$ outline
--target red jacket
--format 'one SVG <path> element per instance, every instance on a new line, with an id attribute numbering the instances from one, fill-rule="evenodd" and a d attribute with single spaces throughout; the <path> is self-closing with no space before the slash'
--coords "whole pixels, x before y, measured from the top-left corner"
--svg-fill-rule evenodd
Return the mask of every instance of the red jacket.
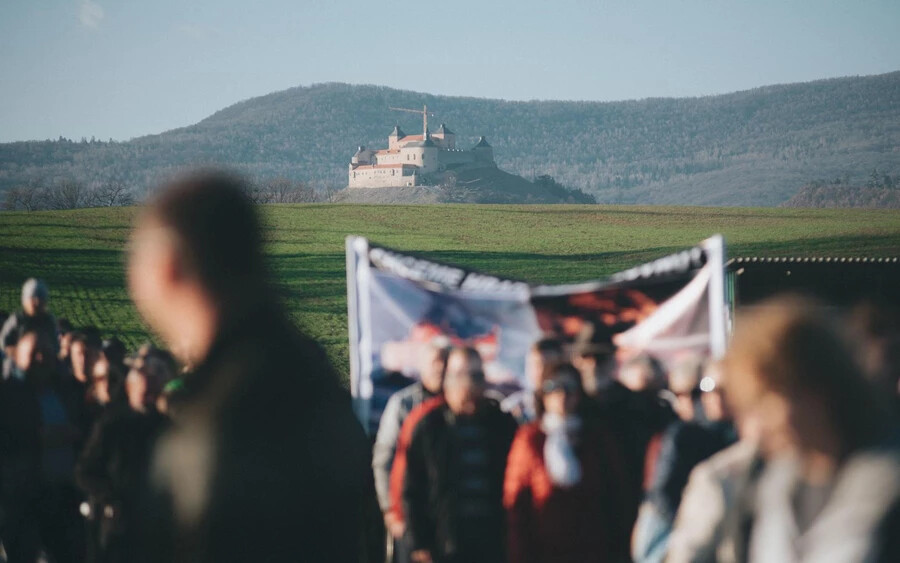
<path id="1" fill-rule="evenodd" d="M 582 465 L 583 479 L 577 486 L 565 489 L 553 485 L 544 464 L 543 453 L 546 436 L 536 421 L 520 428 L 511 447 L 507 465 L 504 490 L 504 504 L 508 512 L 508 554 L 510 563 L 561 563 L 617 561 L 628 552 L 630 528 L 628 520 L 627 478 L 617 444 L 606 431 L 588 428 L 584 430 L 576 452 Z"/>
<path id="2" fill-rule="evenodd" d="M 391 468 L 389 484 L 390 498 L 390 512 L 400 521 L 404 520 L 402 505 L 403 487 L 407 464 L 407 451 L 417 425 L 427 414 L 444 403 L 443 396 L 437 396 L 425 401 L 410 411 L 401 428 L 397 443 L 395 455 Z"/>

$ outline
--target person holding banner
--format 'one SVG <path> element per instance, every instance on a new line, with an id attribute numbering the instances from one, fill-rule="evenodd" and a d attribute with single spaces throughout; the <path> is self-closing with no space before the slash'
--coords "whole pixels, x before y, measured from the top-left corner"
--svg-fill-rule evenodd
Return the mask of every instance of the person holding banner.
<path id="1" fill-rule="evenodd" d="M 622 561 L 626 559 L 630 528 L 627 478 L 624 461 L 611 434 L 582 415 L 584 396 L 579 372 L 570 364 L 562 364 L 553 370 L 537 392 L 538 420 L 520 428 L 511 447 L 504 485 L 504 505 L 508 512 L 508 550 L 510 563 L 579 563 L 587 561 Z"/>
<path id="2" fill-rule="evenodd" d="M 463 563 L 499 563 L 504 561 L 505 514 L 502 502 L 504 476 L 509 448 L 516 430 L 515 419 L 500 410 L 496 402 L 484 397 L 485 382 L 480 355 L 474 348 L 457 348 L 450 353 L 444 384 L 445 403 L 427 413 L 416 428 L 407 452 L 407 467 L 403 492 L 403 504 L 413 550 L 411 559 L 416 562 Z"/>

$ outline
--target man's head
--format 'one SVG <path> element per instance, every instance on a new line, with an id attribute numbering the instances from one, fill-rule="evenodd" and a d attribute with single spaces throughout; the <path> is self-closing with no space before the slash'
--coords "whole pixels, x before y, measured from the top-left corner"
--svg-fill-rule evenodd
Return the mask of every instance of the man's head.
<path id="1" fill-rule="evenodd" d="M 544 379 L 548 377 L 553 368 L 563 361 L 563 349 L 560 341 L 552 338 L 542 338 L 533 344 L 526 359 L 526 375 L 531 388 L 535 390 L 539 389 Z"/>
<path id="2" fill-rule="evenodd" d="M 425 388 L 432 393 L 440 393 L 442 389 L 445 370 L 450 349 L 450 342 L 445 338 L 441 337 L 437 337 L 430 342 L 427 346 L 423 347 L 419 361 L 419 368 L 420 378 Z"/>
<path id="3" fill-rule="evenodd" d="M 61 360 L 66 360 L 69 356 L 69 352 L 74 331 L 73 326 L 67 319 L 58 319 L 57 324 L 59 343 L 59 353 L 58 358 Z"/>
<path id="4" fill-rule="evenodd" d="M 259 218 L 241 180 L 225 174 L 212 172 L 191 175 L 162 189 L 140 214 L 132 235 L 128 271 L 130 293 L 140 313 L 178 355 L 187 360 L 201 360 L 206 351 L 185 348 L 202 348 L 212 342 L 198 342 L 215 336 L 205 334 L 252 310 L 256 305 L 270 298 L 262 249 L 262 238 Z M 199 326 L 201 322 L 214 327 Z"/>
<path id="5" fill-rule="evenodd" d="M 734 338 L 723 363 L 728 401 L 738 418 L 751 417 L 758 421 L 760 436 L 764 450 L 771 453 L 788 446 L 801 451 L 815 451 L 832 456 L 844 454 L 872 439 L 883 428 L 886 415 L 885 406 L 863 375 L 848 344 L 818 303 L 804 298 L 792 297 L 769 300 L 738 316 Z"/>
<path id="6" fill-rule="evenodd" d="M 49 292 L 46 284 L 42 281 L 35 278 L 30 278 L 22 285 L 21 300 L 24 313 L 28 316 L 37 316 L 35 315 L 46 313 L 49 297 Z"/>
<path id="7" fill-rule="evenodd" d="M 154 408 L 160 395 L 166 384 L 175 377 L 175 367 L 173 359 L 167 352 L 151 347 L 145 349 L 144 353 L 136 358 L 131 362 L 131 368 L 125 380 L 125 389 L 129 404 L 132 409 L 139 412 L 143 412 L 150 408 Z"/>
<path id="8" fill-rule="evenodd" d="M 605 335 L 598 331 L 594 323 L 586 322 L 576 337 L 572 352 L 572 365 L 579 371 L 582 381 L 582 385 L 586 394 L 592 396 L 596 396 L 610 379 L 609 374 L 604 372 L 606 367 L 614 357 L 615 349 L 608 335 Z"/>
<path id="9" fill-rule="evenodd" d="M 575 414 L 582 399 L 583 392 L 580 374 L 571 364 L 560 364 L 554 368 L 549 376 L 544 381 L 536 396 L 538 405 L 543 408 L 538 409 L 541 416 L 544 412 L 560 416 L 565 416 Z"/>
<path id="10" fill-rule="evenodd" d="M 692 421 L 698 416 L 697 407 L 701 394 L 700 383 L 703 364 L 700 358 L 689 357 L 677 362 L 669 374 L 669 390 L 675 395 L 674 411 L 683 421 Z"/>
<path id="11" fill-rule="evenodd" d="M 653 392 L 661 390 L 664 384 L 665 374 L 661 365 L 658 360 L 646 355 L 640 355 L 628 361 L 620 367 L 618 377 L 621 384 L 635 392 Z"/>
<path id="12" fill-rule="evenodd" d="M 473 414 L 477 408 L 478 402 L 483 395 L 485 384 L 485 379 L 480 355 L 473 347 L 454 348 L 449 354 L 444 382 L 444 395 L 448 406 L 455 414 Z"/>
<path id="13" fill-rule="evenodd" d="M 99 339 L 91 332 L 75 332 L 72 337 L 70 348 L 70 357 L 73 376 L 82 383 L 89 383 L 93 371 L 94 365 L 99 355 L 101 346 Z"/>

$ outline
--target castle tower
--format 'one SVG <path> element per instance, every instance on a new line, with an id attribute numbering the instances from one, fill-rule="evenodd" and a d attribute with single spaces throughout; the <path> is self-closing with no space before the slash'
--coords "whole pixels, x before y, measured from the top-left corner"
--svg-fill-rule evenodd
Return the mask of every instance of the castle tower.
<path id="1" fill-rule="evenodd" d="M 399 141 L 407 135 L 400 129 L 399 125 L 395 125 L 395 127 L 388 137 L 389 146 L 389 150 L 394 150 L 399 148 Z"/>
<path id="2" fill-rule="evenodd" d="M 488 163 L 494 165 L 494 159 L 492 146 L 487 141 L 485 137 L 481 136 L 479 140 L 472 150 L 474 151 L 477 160 L 484 163 Z"/>
<path id="3" fill-rule="evenodd" d="M 443 123 L 441 123 L 440 128 L 432 135 L 434 139 L 440 139 L 442 147 L 448 149 L 455 149 L 456 145 L 456 135 Z"/>

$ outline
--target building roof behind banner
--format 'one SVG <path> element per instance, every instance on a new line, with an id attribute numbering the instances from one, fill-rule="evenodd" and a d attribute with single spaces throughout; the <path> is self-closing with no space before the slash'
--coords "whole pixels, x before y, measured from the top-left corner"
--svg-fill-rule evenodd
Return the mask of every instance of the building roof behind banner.
<path id="1" fill-rule="evenodd" d="M 866 301 L 900 307 L 900 258 L 844 257 L 736 257 L 727 262 L 727 270 L 733 276 L 736 304 L 741 305 L 751 305 L 769 297 L 783 293 L 798 293 L 815 297 L 833 306 L 849 306 Z"/>

